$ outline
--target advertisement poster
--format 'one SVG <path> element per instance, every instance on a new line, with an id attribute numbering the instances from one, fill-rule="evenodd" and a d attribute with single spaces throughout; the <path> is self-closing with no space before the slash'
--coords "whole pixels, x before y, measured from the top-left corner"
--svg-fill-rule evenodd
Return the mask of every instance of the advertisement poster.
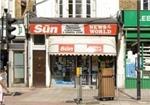
<path id="1" fill-rule="evenodd" d="M 137 61 L 136 63 L 137 56 L 135 53 L 134 55 L 132 51 L 128 51 L 128 52 L 127 56 L 128 54 L 126 61 L 126 77 L 132 78 L 136 78 L 136 73 Z"/>

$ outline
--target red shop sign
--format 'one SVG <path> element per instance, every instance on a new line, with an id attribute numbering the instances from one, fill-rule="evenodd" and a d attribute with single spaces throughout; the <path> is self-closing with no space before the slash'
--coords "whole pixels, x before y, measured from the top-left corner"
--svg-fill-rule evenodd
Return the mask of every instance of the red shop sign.
<path id="1" fill-rule="evenodd" d="M 61 24 L 30 24 L 30 26 L 29 30 L 31 34 L 61 34 Z"/>
<path id="2" fill-rule="evenodd" d="M 59 52 L 68 53 L 73 53 L 74 51 L 74 44 L 59 44 Z"/>
<path id="3" fill-rule="evenodd" d="M 84 30 L 85 34 L 90 35 L 117 35 L 117 24 L 85 24 L 84 26 Z"/>
<path id="4" fill-rule="evenodd" d="M 101 44 L 87 44 L 87 48 L 90 52 L 94 52 L 101 53 L 103 52 L 103 45 Z"/>

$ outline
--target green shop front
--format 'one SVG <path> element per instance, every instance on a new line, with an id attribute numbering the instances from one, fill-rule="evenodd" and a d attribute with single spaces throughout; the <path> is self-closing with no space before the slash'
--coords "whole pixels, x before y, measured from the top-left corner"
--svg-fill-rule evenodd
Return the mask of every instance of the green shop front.
<path id="1" fill-rule="evenodd" d="M 122 12 L 124 25 L 123 30 L 124 28 L 125 40 L 126 47 L 125 49 L 126 53 L 125 54 L 125 88 L 136 88 L 137 80 L 137 62 L 138 64 L 137 57 L 137 11 L 135 10 L 126 10 Z M 150 11 L 147 11 L 143 10 L 141 11 L 140 12 L 140 35 L 139 33 L 140 39 L 140 61 L 141 79 L 141 88 L 146 89 L 146 88 L 150 88 Z"/>

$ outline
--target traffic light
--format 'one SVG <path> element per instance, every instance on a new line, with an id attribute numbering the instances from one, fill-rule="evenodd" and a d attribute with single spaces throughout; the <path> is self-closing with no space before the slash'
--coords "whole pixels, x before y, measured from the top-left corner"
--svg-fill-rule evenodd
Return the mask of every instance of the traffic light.
<path id="1" fill-rule="evenodd" d="M 16 22 L 16 19 L 12 18 L 11 19 L 11 14 L 7 13 L 6 16 L 6 39 L 8 42 L 14 39 L 15 39 L 16 36 L 11 34 L 11 32 L 15 30 L 16 28 L 11 25 Z"/>

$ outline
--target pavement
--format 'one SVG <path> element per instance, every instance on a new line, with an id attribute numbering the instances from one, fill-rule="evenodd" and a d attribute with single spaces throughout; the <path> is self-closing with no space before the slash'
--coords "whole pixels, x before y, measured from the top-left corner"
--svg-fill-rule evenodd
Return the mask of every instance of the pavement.
<path id="1" fill-rule="evenodd" d="M 120 90 L 116 92 L 116 97 L 115 95 L 114 100 L 97 100 L 97 92 L 99 92 L 95 89 L 83 89 L 82 94 L 82 101 L 80 101 L 80 103 L 75 102 L 75 100 L 77 97 L 77 92 L 78 92 L 76 88 L 64 87 L 60 87 L 42 88 L 25 88 L 13 87 L 15 88 L 10 88 L 11 93 L 12 92 L 15 92 L 15 95 L 5 95 L 4 98 L 4 104 L 7 105 L 150 105 L 150 90 L 142 91 L 142 99 L 138 101 L 135 98 L 135 93 L 136 91 L 131 89 L 129 90 Z"/>

